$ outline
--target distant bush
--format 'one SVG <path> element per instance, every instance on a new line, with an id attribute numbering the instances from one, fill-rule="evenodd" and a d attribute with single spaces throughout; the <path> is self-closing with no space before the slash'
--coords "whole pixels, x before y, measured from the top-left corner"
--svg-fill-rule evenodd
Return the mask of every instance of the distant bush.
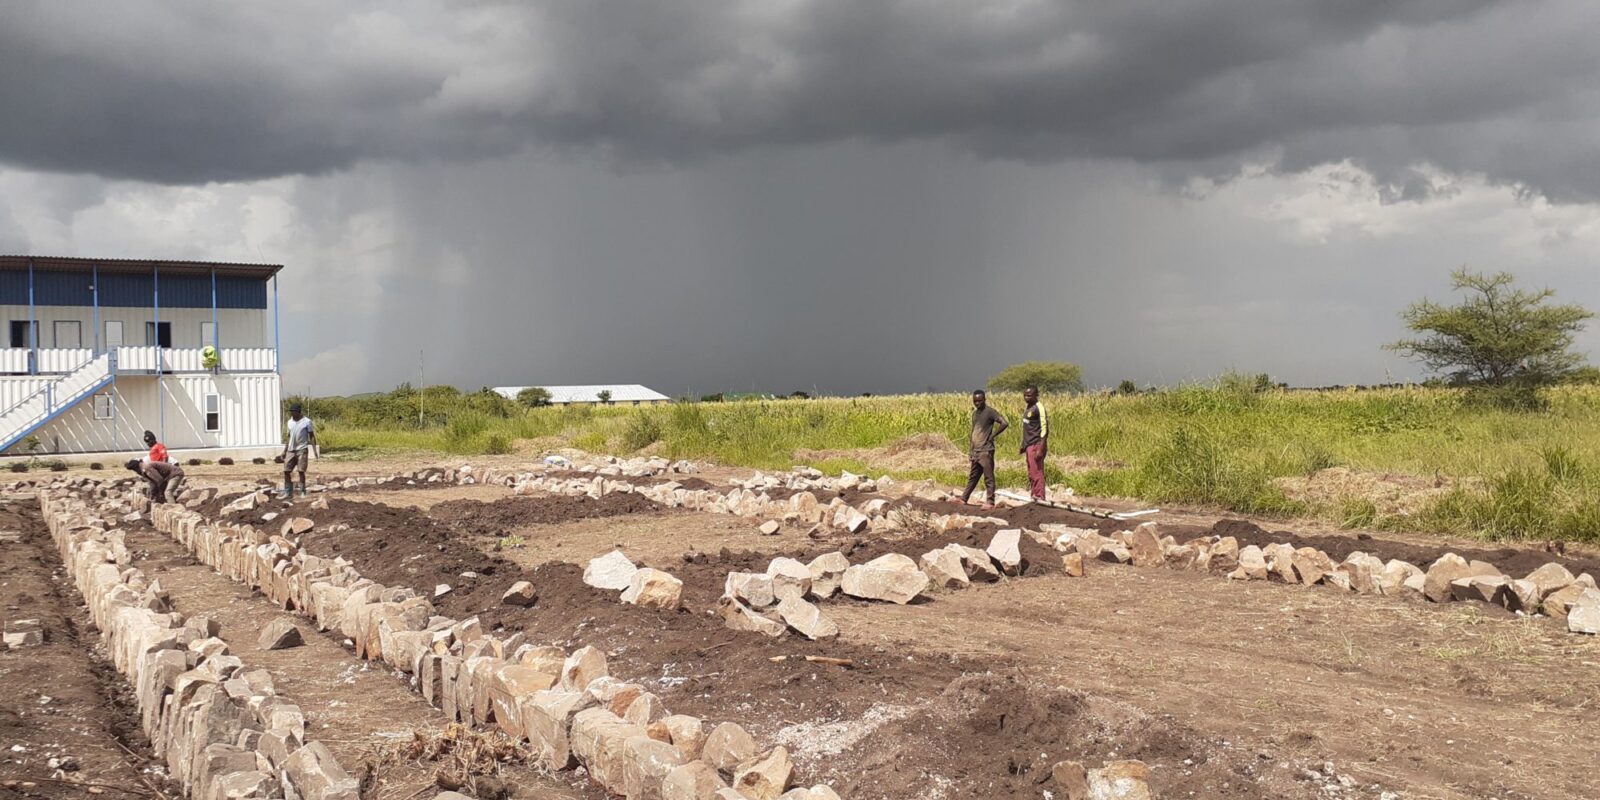
<path id="1" fill-rule="evenodd" d="M 1119 384 L 1116 391 L 1121 395 L 1132 395 L 1138 393 L 1137 385 L 1131 380 L 1124 379 Z"/>
<path id="2" fill-rule="evenodd" d="M 12 473 L 25 473 L 29 471 L 29 466 L 26 462 L 20 461 L 16 461 L 11 463 L 9 468 Z"/>
<path id="3" fill-rule="evenodd" d="M 235 463 L 233 459 L 228 457 L 223 457 L 218 460 L 219 465 L 227 466 L 231 466 Z"/>
<path id="4" fill-rule="evenodd" d="M 501 433 L 490 433 L 485 439 L 482 453 L 489 455 L 497 455 L 508 454 L 512 452 L 512 448 L 509 439 Z"/>
<path id="5" fill-rule="evenodd" d="M 48 461 L 46 465 L 49 470 L 53 472 L 63 472 L 68 470 L 68 465 L 65 461 L 59 460 Z"/>
<path id="6" fill-rule="evenodd" d="M 199 458 L 189 458 L 186 463 L 189 466 L 200 466 L 202 462 Z"/>
<path id="7" fill-rule="evenodd" d="M 252 463 L 256 465 L 263 465 L 267 463 L 267 460 L 263 457 L 256 457 L 252 459 Z"/>
<path id="8" fill-rule="evenodd" d="M 104 469 L 104 465 L 100 462 L 93 462 L 89 464 L 89 469 L 95 471 L 99 471 Z"/>
<path id="9" fill-rule="evenodd" d="M 652 445 L 662 437 L 661 425 L 655 414 L 648 411 L 641 410 L 630 417 L 622 435 L 622 447 L 628 451 L 636 451 Z"/>

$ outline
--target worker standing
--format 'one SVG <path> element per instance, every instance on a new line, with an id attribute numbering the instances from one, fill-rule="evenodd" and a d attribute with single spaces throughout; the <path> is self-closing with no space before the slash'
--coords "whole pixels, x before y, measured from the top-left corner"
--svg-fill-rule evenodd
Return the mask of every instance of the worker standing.
<path id="1" fill-rule="evenodd" d="M 1048 448 L 1049 424 L 1047 411 L 1038 400 L 1038 391 L 1036 387 L 1028 387 L 1023 394 L 1026 406 L 1022 418 L 1022 440 L 1021 451 L 1025 459 L 1029 483 L 1030 495 L 1035 502 L 1046 501 L 1045 476 L 1044 466 Z"/>
<path id="2" fill-rule="evenodd" d="M 158 463 L 166 463 L 170 461 L 167 449 L 158 439 L 155 433 L 146 429 L 143 434 L 143 441 L 149 449 L 146 460 Z"/>
<path id="3" fill-rule="evenodd" d="M 154 504 L 163 504 L 169 499 L 176 501 L 184 488 L 185 474 L 180 466 L 163 461 L 133 459 L 126 462 L 126 468 L 144 477 L 149 483 L 150 500 Z"/>
<path id="4" fill-rule="evenodd" d="M 294 494 L 293 472 L 298 471 L 301 495 L 307 495 L 307 482 L 306 477 L 309 460 L 316 445 L 316 436 L 314 426 L 309 417 L 304 416 L 302 405 L 297 402 L 291 404 L 289 409 L 290 419 L 287 425 L 287 435 L 283 457 L 285 486 L 284 491 L 286 497 L 292 498 Z"/>
<path id="5" fill-rule="evenodd" d="M 968 482 L 960 500 L 963 504 L 968 502 L 980 479 L 985 482 L 986 498 L 983 508 L 992 509 L 995 503 L 997 486 L 995 474 L 995 439 L 1008 428 L 1008 423 L 1000 413 L 987 405 L 986 394 L 982 389 L 972 393 L 973 412 L 971 420 L 970 443 L 970 461 Z"/>

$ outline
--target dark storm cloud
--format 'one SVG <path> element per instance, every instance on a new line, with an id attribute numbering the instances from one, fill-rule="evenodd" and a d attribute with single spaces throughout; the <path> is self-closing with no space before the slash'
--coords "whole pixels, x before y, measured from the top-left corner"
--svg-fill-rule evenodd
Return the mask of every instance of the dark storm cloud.
<path id="1" fill-rule="evenodd" d="M 32 168 L 181 183 L 326 172 L 369 159 L 429 160 L 492 157 L 532 146 L 595 148 L 626 160 L 675 162 L 741 149 L 845 140 L 951 142 L 981 155 L 1034 160 L 1109 158 L 1154 163 L 1180 174 L 1228 175 L 1246 159 L 1292 169 L 1349 158 L 1395 184 L 1401 197 L 1419 189 L 1410 168 L 1422 162 L 1487 176 L 1566 200 L 1600 198 L 1600 165 L 1592 144 L 1600 127 L 1600 14 L 1592 0 L 1087 0 L 1076 2 L 789 0 L 731 3 L 720 0 L 554 0 L 521 4 L 411 2 L 227 4 L 41 2 L 0 8 L 0 160 Z"/>

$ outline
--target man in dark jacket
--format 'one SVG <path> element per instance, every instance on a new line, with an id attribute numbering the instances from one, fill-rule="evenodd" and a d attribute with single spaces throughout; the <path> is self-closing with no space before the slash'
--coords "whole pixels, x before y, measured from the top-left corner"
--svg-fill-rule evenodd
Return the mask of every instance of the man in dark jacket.
<path id="1" fill-rule="evenodd" d="M 1004 417 L 986 403 L 986 394 L 982 389 L 972 393 L 973 412 L 970 435 L 970 461 L 968 482 L 960 500 L 964 504 L 968 502 L 980 479 L 985 482 L 986 498 L 983 508 L 990 509 L 994 506 L 997 487 L 995 472 L 995 439 L 1007 429 L 1008 424 Z"/>

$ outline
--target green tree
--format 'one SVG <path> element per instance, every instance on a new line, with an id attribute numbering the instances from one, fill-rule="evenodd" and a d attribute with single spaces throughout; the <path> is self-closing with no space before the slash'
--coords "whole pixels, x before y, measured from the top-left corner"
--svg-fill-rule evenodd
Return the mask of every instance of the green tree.
<path id="1" fill-rule="evenodd" d="M 609 405 L 612 397 L 612 392 L 609 390 L 602 390 L 596 395 L 601 404 Z"/>
<path id="2" fill-rule="evenodd" d="M 1009 366 L 991 378 L 988 383 L 989 388 L 1000 390 L 1020 391 L 1029 387 L 1036 387 L 1042 392 L 1082 392 L 1081 366 L 1064 362 L 1030 361 Z"/>
<path id="3" fill-rule="evenodd" d="M 1463 269 L 1452 272 L 1452 288 L 1468 294 L 1461 304 L 1448 307 L 1425 299 L 1408 307 L 1400 315 L 1409 328 L 1422 337 L 1394 342 L 1385 347 L 1417 360 L 1433 372 L 1445 373 L 1456 383 L 1501 386 L 1509 384 L 1541 385 L 1558 380 L 1585 364 L 1582 355 L 1571 351 L 1575 335 L 1594 314 L 1580 305 L 1559 305 L 1547 303 L 1555 294 L 1551 289 L 1532 291 L 1516 288 L 1511 273 L 1480 274 Z"/>
<path id="4" fill-rule="evenodd" d="M 532 408 L 547 406 L 551 404 L 551 394 L 547 389 L 540 387 L 527 387 L 518 392 L 517 401 L 525 407 Z"/>
<path id="5" fill-rule="evenodd" d="M 1137 393 L 1137 387 L 1133 380 L 1125 379 L 1118 384 L 1117 393 L 1123 395 L 1132 395 Z"/>

